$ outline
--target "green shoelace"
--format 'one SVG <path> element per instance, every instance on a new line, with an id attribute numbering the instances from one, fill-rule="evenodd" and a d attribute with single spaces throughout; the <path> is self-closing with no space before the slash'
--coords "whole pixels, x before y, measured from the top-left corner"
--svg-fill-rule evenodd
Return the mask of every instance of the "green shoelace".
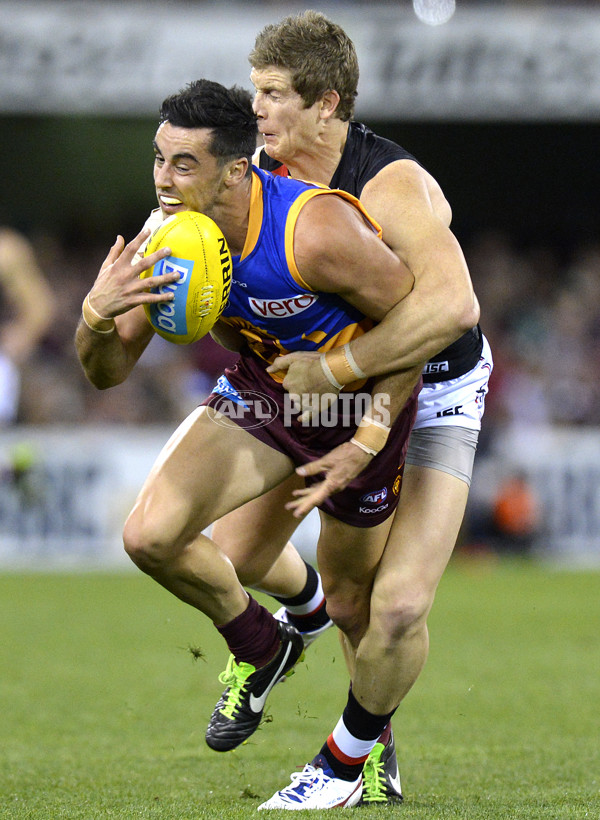
<path id="1" fill-rule="evenodd" d="M 363 802 L 387 802 L 387 798 L 385 788 L 385 781 L 384 764 L 381 758 L 382 753 L 385 747 L 381 743 L 377 743 L 368 757 L 363 770 Z"/>
<path id="2" fill-rule="evenodd" d="M 233 719 L 235 712 L 238 708 L 246 687 L 249 676 L 256 671 L 254 666 L 244 662 L 237 664 L 233 655 L 230 655 L 226 668 L 218 677 L 219 681 L 228 688 L 225 705 L 219 710 L 226 718 Z"/>

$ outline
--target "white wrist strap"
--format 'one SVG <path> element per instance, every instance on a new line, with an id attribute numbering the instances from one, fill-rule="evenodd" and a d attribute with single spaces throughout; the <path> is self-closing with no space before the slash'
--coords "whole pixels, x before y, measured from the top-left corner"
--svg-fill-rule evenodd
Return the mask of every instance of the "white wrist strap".
<path id="1" fill-rule="evenodd" d="M 342 384 L 338 382 L 333 373 L 327 362 L 326 354 L 322 353 L 320 357 L 320 361 L 323 372 L 330 384 L 334 387 L 339 391 L 343 388 Z"/>

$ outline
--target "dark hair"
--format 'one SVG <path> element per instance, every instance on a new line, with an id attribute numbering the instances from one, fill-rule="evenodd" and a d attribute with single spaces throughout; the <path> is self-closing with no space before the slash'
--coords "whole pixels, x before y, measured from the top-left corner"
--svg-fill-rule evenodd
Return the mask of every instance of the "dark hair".
<path id="1" fill-rule="evenodd" d="M 190 83 L 182 90 L 166 98 L 161 105 L 159 116 L 159 123 L 168 122 L 175 127 L 190 128 L 209 128 L 213 131 L 209 150 L 222 164 L 242 156 L 248 158 L 250 174 L 252 157 L 256 149 L 258 132 L 256 117 L 252 109 L 252 98 L 249 92 L 237 86 L 228 89 L 217 82 L 201 79 Z"/>
<path id="2" fill-rule="evenodd" d="M 254 47 L 248 58 L 253 68 L 262 69 L 272 66 L 291 71 L 293 89 L 301 96 L 307 108 L 311 106 L 328 90 L 335 90 L 341 98 L 335 115 L 345 122 L 353 116 L 359 76 L 358 60 L 353 43 L 340 26 L 327 19 L 323 14 L 309 10 L 297 16 L 288 16 L 278 23 L 268 25 L 257 35 Z"/>

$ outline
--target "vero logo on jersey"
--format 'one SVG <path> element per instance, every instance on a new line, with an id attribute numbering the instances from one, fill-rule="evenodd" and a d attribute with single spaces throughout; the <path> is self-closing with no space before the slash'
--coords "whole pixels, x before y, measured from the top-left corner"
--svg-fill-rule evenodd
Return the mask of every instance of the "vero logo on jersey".
<path id="1" fill-rule="evenodd" d="M 264 300 L 251 297 L 248 301 L 251 309 L 255 315 L 265 318 L 285 318 L 297 315 L 309 308 L 318 298 L 316 295 L 308 294 L 299 294 L 299 295 L 279 300 L 271 299 Z"/>

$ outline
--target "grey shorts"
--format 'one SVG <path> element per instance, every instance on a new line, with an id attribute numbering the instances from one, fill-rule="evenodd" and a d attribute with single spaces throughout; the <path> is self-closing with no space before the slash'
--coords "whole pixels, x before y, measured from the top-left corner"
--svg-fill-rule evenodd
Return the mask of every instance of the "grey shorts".
<path id="1" fill-rule="evenodd" d="M 429 467 L 451 474 L 464 481 L 470 488 L 473 469 L 473 465 L 479 434 L 478 430 L 455 426 L 432 426 L 412 430 L 410 437 L 406 459 L 407 464 Z"/>

